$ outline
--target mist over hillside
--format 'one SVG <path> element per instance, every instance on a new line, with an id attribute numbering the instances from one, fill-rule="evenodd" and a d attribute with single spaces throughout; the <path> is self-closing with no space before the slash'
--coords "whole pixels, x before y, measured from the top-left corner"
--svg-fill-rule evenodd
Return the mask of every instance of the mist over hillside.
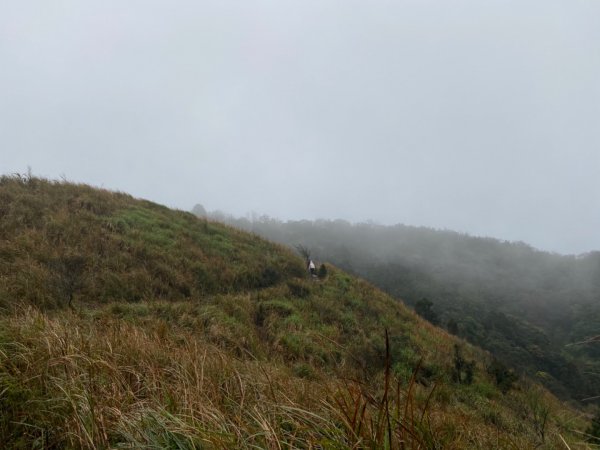
<path id="1" fill-rule="evenodd" d="M 0 449 L 249 449 L 293 450 L 587 449 L 600 446 L 600 250 L 600 208 L 600 0 L 396 0 L 193 0 L 58 0 L 0 1 Z M 263 211 L 271 217 L 238 218 L 248 211 Z"/>
<path id="2" fill-rule="evenodd" d="M 591 427 L 583 413 L 560 401 L 531 378 L 519 375 L 489 354 L 436 327 L 372 285 L 329 264 L 314 277 L 305 270 L 306 261 L 288 249 L 250 233 L 120 193 L 26 176 L 1 176 L 0 187 L 0 448 L 174 448 L 185 450 L 205 448 L 376 449 L 487 448 L 561 448 L 565 443 L 586 445 L 582 437 Z"/>
<path id="3" fill-rule="evenodd" d="M 491 238 L 478 238 L 455 232 L 400 225 L 384 226 L 371 223 L 353 224 L 342 220 L 294 221 L 283 222 L 266 216 L 253 220 L 216 213 L 214 217 L 267 238 L 293 247 L 300 244 L 311 249 L 316 259 L 333 263 L 372 282 L 387 292 L 414 307 L 425 298 L 431 303 L 430 320 L 477 345 L 487 349 L 517 369 L 536 377 L 558 394 L 579 400 L 595 396 L 600 390 L 599 362 L 600 344 L 592 339 L 600 331 L 600 252 L 572 256 L 539 251 L 524 243 L 506 242 Z"/>
<path id="4" fill-rule="evenodd" d="M 252 210 L 287 219 L 326 218 L 424 225 L 529 242 L 540 248 L 572 254 L 600 247 L 600 186 L 597 174 L 600 163 L 600 26 L 600 2 L 592 0 L 532 0 L 525 2 L 490 0 L 372 1 L 347 0 L 238 2 L 225 0 L 181 0 L 176 4 L 155 0 L 76 2 L 69 8 L 44 0 L 1 3 L 0 13 L 0 118 L 3 173 L 22 172 L 29 164 L 38 175 L 101 185 L 185 210 L 199 200 L 209 209 L 221 208 L 238 216 Z"/>

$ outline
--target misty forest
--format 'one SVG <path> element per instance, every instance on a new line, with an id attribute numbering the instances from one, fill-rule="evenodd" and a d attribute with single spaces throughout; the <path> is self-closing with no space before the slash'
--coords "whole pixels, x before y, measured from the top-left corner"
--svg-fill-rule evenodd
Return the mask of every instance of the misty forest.
<path id="1" fill-rule="evenodd" d="M 332 263 L 371 282 L 391 295 L 404 301 L 431 323 L 486 349 L 519 371 L 535 378 L 561 397 L 581 400 L 596 396 L 600 391 L 599 340 L 600 320 L 600 252 L 593 252 L 577 256 L 567 256 L 539 251 L 521 242 L 506 242 L 490 238 L 480 238 L 454 232 L 398 225 L 354 224 L 342 220 L 296 221 L 283 222 L 269 217 L 260 217 L 253 219 L 237 218 L 216 212 L 210 216 L 274 241 L 293 247 L 300 243 L 310 248 L 315 259 Z M 193 211 L 201 217 L 207 214 L 199 204 Z"/>

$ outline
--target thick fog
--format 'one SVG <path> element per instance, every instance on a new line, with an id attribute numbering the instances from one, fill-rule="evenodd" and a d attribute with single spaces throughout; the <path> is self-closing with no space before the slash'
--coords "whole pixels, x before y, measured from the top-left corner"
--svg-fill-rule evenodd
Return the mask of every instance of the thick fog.
<path id="1" fill-rule="evenodd" d="M 0 4 L 0 173 L 25 172 L 30 165 L 35 175 L 80 181 L 133 194 L 185 210 L 197 203 L 241 216 L 251 211 L 285 219 L 342 218 L 354 221 L 423 225 L 525 242 L 546 250 L 577 253 L 600 248 L 600 2 L 593 0 L 557 0 L 261 1 L 22 1 Z"/>

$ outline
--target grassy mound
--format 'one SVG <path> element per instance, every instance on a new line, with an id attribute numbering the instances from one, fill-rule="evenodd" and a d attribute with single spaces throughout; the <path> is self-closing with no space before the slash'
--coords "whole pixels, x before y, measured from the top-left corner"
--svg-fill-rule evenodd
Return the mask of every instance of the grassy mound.
<path id="1" fill-rule="evenodd" d="M 331 267 L 326 278 L 318 282 L 306 277 L 301 260 L 284 248 L 239 231 L 127 196 L 82 186 L 6 176 L 0 182 L 0 445 L 6 448 L 374 448 L 566 448 L 564 444 L 582 441 L 576 433 L 586 426 L 575 413 L 538 386 L 526 380 L 514 381 L 506 370 L 486 354 L 419 319 L 413 312 L 368 284 Z"/>
<path id="2" fill-rule="evenodd" d="M 280 248 L 262 239 L 213 222 L 201 222 L 189 213 L 177 212 L 151 202 L 135 200 L 128 195 L 93 189 L 88 186 L 49 182 L 37 179 L 22 180 L 4 177 L 0 182 L 0 278 L 8 277 L 7 282 L 0 285 L 0 305 L 7 305 L 18 299 L 46 308 L 62 306 L 74 301 L 89 303 L 104 303 L 112 301 L 133 302 L 148 299 L 198 299 L 207 294 L 242 291 L 267 287 L 289 277 L 303 275 L 302 263 Z"/>

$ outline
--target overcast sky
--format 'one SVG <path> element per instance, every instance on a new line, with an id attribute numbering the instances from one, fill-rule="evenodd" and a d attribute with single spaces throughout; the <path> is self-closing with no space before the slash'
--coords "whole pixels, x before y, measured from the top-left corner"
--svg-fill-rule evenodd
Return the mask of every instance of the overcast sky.
<path id="1" fill-rule="evenodd" d="M 26 172 L 28 164 L 36 175 L 86 182 L 188 210 L 196 203 L 238 215 L 252 211 L 285 219 L 342 218 L 349 220 L 424 225 L 525 242 L 539 248 L 566 253 L 578 253 L 600 248 L 600 0 L 516 0 L 276 1 L 21 0 L 0 2 L 0 173 Z"/>

